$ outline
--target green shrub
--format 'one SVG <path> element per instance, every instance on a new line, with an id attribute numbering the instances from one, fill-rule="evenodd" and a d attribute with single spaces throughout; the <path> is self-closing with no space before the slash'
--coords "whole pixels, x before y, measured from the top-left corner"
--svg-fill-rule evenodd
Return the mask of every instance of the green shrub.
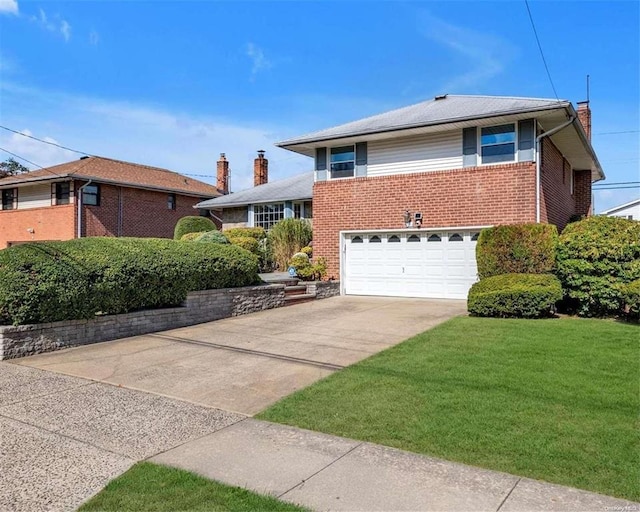
<path id="1" fill-rule="evenodd" d="M 640 279 L 636 279 L 625 286 L 623 292 L 623 297 L 624 309 L 627 317 L 636 321 L 640 320 Z"/>
<path id="2" fill-rule="evenodd" d="M 200 233 L 215 230 L 216 227 L 212 220 L 206 217 L 196 216 L 186 216 L 178 220 L 174 229 L 174 240 L 181 240 L 184 235 L 190 233 Z"/>
<path id="3" fill-rule="evenodd" d="M 489 277 L 481 280 L 473 285 L 469 292 L 467 305 L 469 313 L 474 316 L 495 317 L 537 318 L 549 316 L 554 309 L 555 304 L 562 299 L 562 290 L 560 282 L 555 276 L 548 274 L 518 274 L 513 273 Z"/>
<path id="4" fill-rule="evenodd" d="M 298 252 L 304 247 L 308 245 L 312 238 L 312 230 L 311 225 L 306 219 L 294 219 L 290 218 L 281 220 L 273 226 L 269 233 L 269 238 L 274 261 L 281 270 L 285 270 L 291 257 Z"/>
<path id="5" fill-rule="evenodd" d="M 195 232 L 193 233 L 188 233 L 184 235 L 179 239 L 182 241 L 193 241 L 197 238 L 203 233 L 199 232 Z"/>
<path id="6" fill-rule="evenodd" d="M 305 254 L 310 257 L 312 257 L 313 252 L 313 248 L 310 246 L 306 246 L 302 248 L 300 252 L 301 252 Z"/>
<path id="7" fill-rule="evenodd" d="M 223 235 L 220 231 L 216 230 L 212 230 L 200 234 L 193 240 L 196 242 L 208 243 L 219 244 L 228 244 L 230 243 L 226 236 Z"/>
<path id="8" fill-rule="evenodd" d="M 230 228 L 223 231 L 223 234 L 229 239 L 233 238 L 242 237 L 250 237 L 255 239 L 259 241 L 265 239 L 267 235 L 265 229 L 261 227 L 246 227 L 242 228 Z"/>
<path id="9" fill-rule="evenodd" d="M 294 268 L 298 277 L 304 281 L 320 280 L 325 277 L 327 272 L 326 267 L 326 262 L 323 258 L 319 258 L 315 263 L 311 262 L 306 254 L 302 253 L 298 253 L 293 256 L 289 262 L 289 266 Z"/>
<path id="10" fill-rule="evenodd" d="M 544 224 L 516 224 L 498 226 L 482 230 L 480 234 L 476 248 L 476 254 L 478 273 L 481 279 L 489 276 L 511 273 L 521 273 L 542 274 L 552 272 L 554 268 L 558 241 L 557 229 L 554 225 Z"/>
<path id="11" fill-rule="evenodd" d="M 616 315 L 622 313 L 624 287 L 628 283 L 640 278 L 640 222 L 622 218 L 597 216 L 567 225 L 560 237 L 557 261 L 557 274 L 563 285 L 565 296 L 565 305 L 568 310 L 577 312 L 580 316 L 601 316 Z"/>
<path id="12" fill-rule="evenodd" d="M 255 238 L 247 236 L 237 236 L 233 237 L 229 236 L 228 239 L 231 244 L 238 246 L 254 254 L 259 255 L 259 241 Z"/>
<path id="13" fill-rule="evenodd" d="M 257 257 L 237 247 L 220 245 L 189 244 L 163 239 L 107 238 L 84 238 L 65 242 L 33 243 L 16 246 L 0 251 L 0 324 L 26 324 L 90 318 L 97 313 L 114 314 L 148 308 L 175 306 L 181 304 L 189 291 L 251 285 L 259 281 Z"/>

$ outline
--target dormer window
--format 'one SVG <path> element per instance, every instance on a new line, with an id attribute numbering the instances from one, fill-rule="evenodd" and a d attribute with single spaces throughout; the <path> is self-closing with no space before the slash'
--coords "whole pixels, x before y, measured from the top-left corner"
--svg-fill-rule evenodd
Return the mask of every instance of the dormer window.
<path id="1" fill-rule="evenodd" d="M 330 175 L 331 179 L 353 177 L 355 170 L 355 149 L 353 145 L 351 146 L 346 146 L 331 148 L 330 155 Z"/>
<path id="2" fill-rule="evenodd" d="M 516 135 L 515 124 L 507 124 L 497 126 L 485 127 L 481 129 L 480 143 L 481 149 L 481 162 L 484 164 L 490 164 L 504 162 L 511 162 L 515 161 L 516 147 Z"/>

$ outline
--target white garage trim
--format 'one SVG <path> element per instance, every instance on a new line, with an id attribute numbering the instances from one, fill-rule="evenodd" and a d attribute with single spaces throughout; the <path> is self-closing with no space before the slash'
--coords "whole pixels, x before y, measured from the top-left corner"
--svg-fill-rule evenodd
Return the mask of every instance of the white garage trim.
<path id="1" fill-rule="evenodd" d="M 465 299 L 470 286 L 478 279 L 475 258 L 476 235 L 487 226 L 448 227 L 363 230 L 340 231 L 340 268 L 341 294 Z"/>

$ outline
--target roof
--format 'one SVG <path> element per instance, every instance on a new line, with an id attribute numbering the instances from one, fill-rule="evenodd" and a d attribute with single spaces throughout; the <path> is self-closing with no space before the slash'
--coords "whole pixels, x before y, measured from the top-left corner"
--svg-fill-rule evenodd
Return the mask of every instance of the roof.
<path id="1" fill-rule="evenodd" d="M 451 123 L 451 122 L 527 112 L 561 108 L 571 104 L 566 100 L 530 98 L 486 96 L 444 95 L 419 103 L 362 119 L 304 135 L 275 144 L 282 147 L 303 143 L 405 129 L 416 127 Z"/>
<path id="2" fill-rule="evenodd" d="M 607 210 L 601 212 L 600 215 L 609 215 L 618 211 L 621 210 L 638 205 L 640 205 L 640 198 L 638 198 L 627 203 L 616 206 Z"/>
<path id="3" fill-rule="evenodd" d="M 9 185 L 19 185 L 37 182 L 57 180 L 70 178 L 75 179 L 91 180 L 101 183 L 109 183 L 137 188 L 166 191 L 201 197 L 214 197 L 221 194 L 214 186 L 166 169 L 95 156 L 92 156 L 54 166 L 0 179 L 0 188 Z"/>
<path id="4" fill-rule="evenodd" d="M 231 194 L 218 197 L 200 203 L 195 207 L 200 208 L 205 208 L 218 209 L 228 207 L 237 207 L 252 204 L 268 203 L 295 200 L 311 199 L 313 195 L 313 189 L 314 177 L 313 172 L 305 172 L 305 173 L 291 177 L 271 182 Z"/>

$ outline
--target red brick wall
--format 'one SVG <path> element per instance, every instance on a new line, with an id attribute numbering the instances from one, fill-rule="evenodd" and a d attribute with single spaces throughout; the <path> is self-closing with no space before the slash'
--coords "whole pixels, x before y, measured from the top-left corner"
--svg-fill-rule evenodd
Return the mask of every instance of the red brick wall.
<path id="1" fill-rule="evenodd" d="M 591 170 L 582 170 L 580 171 L 575 171 L 574 184 L 575 210 L 575 214 L 579 215 L 588 216 L 592 215 L 592 187 Z"/>
<path id="2" fill-rule="evenodd" d="M 100 206 L 83 206 L 83 236 L 116 236 L 139 237 L 155 237 L 172 238 L 175 225 L 180 218 L 189 215 L 198 215 L 198 211 L 192 207 L 203 199 L 181 195 L 176 195 L 176 210 L 169 210 L 167 206 L 168 193 L 101 184 Z M 118 221 L 119 216 L 120 200 L 122 211 L 121 222 Z"/>
<path id="3" fill-rule="evenodd" d="M 74 204 L 18 210 L 0 210 L 0 249 L 7 247 L 10 242 L 65 240 L 74 238 L 75 234 L 75 211 Z M 35 232 L 31 234 L 26 230 L 31 228 Z"/>
<path id="4" fill-rule="evenodd" d="M 399 229 L 404 227 L 403 212 L 408 209 L 413 213 L 418 211 L 423 213 L 423 228 L 435 227 L 476 226 L 535 221 L 535 163 L 527 163 L 477 167 L 456 170 L 315 182 L 313 203 L 314 213 L 314 256 L 326 258 L 328 266 L 328 277 L 339 278 L 339 231 L 344 230 L 371 229 Z"/>
<path id="5" fill-rule="evenodd" d="M 541 192 L 541 221 L 557 225 L 560 232 L 568 222 L 570 218 L 576 211 L 574 196 L 571 192 L 571 182 L 573 170 L 567 161 L 549 138 L 542 138 Z"/>

